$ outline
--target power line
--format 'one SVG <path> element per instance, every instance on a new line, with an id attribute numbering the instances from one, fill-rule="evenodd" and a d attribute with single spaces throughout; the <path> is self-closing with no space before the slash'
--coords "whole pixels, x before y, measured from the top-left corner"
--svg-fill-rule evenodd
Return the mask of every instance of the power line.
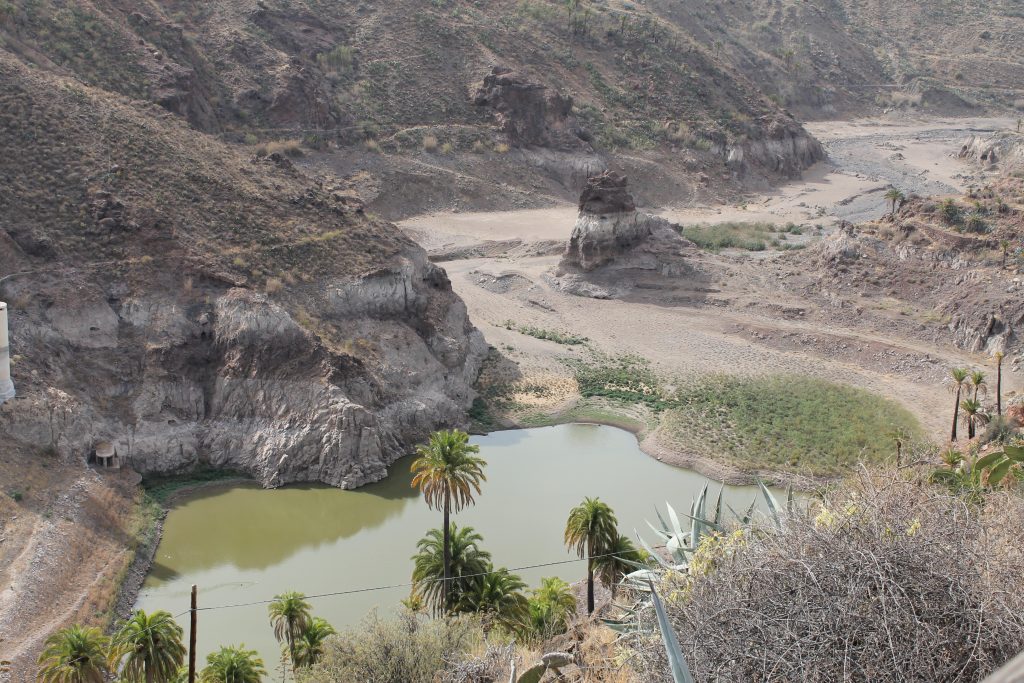
<path id="1" fill-rule="evenodd" d="M 500 568 L 489 571 L 462 575 L 447 580 L 474 578 L 507 572 L 519 571 L 561 565 L 626 554 L 621 551 L 590 556 L 589 558 L 575 558 L 510 568 Z M 444 578 L 433 578 L 418 582 L 410 582 L 330 592 L 303 596 L 306 600 L 363 593 L 401 588 L 408 588 L 419 584 L 445 582 Z M 196 611 L 206 611 L 237 608 L 274 603 L 275 598 L 271 599 L 204 607 L 198 607 Z"/>

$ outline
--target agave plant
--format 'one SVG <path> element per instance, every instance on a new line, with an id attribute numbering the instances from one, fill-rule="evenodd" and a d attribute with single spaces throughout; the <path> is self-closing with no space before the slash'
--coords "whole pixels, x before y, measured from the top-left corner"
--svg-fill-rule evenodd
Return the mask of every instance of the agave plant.
<path id="1" fill-rule="evenodd" d="M 637 613 L 649 607 L 654 598 L 653 583 L 666 570 L 679 572 L 688 571 L 692 559 L 703 541 L 713 535 L 725 533 L 726 522 L 723 518 L 723 487 L 719 492 L 713 510 L 708 509 L 708 487 L 706 484 L 698 496 L 691 504 L 689 514 L 682 515 L 689 521 L 688 530 L 684 531 L 680 516 L 670 504 L 666 502 L 669 524 L 656 509 L 660 528 L 648 522 L 671 559 L 666 560 L 634 530 L 641 545 L 656 562 L 658 566 L 650 566 L 626 560 L 627 564 L 635 566 L 637 570 L 625 576 L 622 583 L 641 595 L 648 594 L 649 598 L 641 598 L 633 606 L 617 605 L 622 615 L 619 619 L 603 619 L 608 627 L 620 633 L 632 633 L 638 630 Z M 783 531 L 785 523 L 782 508 L 774 495 L 761 480 L 757 479 L 760 497 L 764 500 L 765 515 L 776 531 Z M 724 505 L 741 528 L 750 527 L 754 522 L 758 499 L 757 494 L 742 516 L 726 503 Z M 789 487 L 786 508 L 790 515 L 795 507 L 793 488 Z"/>
<path id="2" fill-rule="evenodd" d="M 665 503 L 670 524 L 666 523 L 660 512 L 656 511 L 661 528 L 648 522 L 648 526 L 656 533 L 674 562 L 665 561 L 636 531 L 637 537 L 644 549 L 666 569 L 682 571 L 687 568 L 689 560 L 698 548 L 702 540 L 711 534 L 724 532 L 724 523 L 722 511 L 724 487 L 720 490 L 713 510 L 709 513 L 707 505 L 708 486 L 705 485 L 698 497 L 691 504 L 689 514 L 682 515 L 689 520 L 689 531 L 684 531 L 679 516 L 671 504 Z M 765 503 L 766 515 L 776 530 L 781 531 L 784 525 L 780 504 L 765 484 L 757 479 L 760 494 Z M 740 525 L 746 527 L 752 523 L 757 505 L 757 495 L 742 516 L 726 503 L 725 506 Z M 793 490 L 790 486 L 787 496 L 787 508 L 791 513 L 794 505 Z"/>

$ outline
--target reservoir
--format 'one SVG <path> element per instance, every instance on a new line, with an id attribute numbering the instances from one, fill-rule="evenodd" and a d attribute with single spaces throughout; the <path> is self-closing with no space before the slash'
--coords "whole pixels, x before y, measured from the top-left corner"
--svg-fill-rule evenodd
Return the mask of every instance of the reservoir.
<path id="1" fill-rule="evenodd" d="M 156 558 L 136 604 L 147 611 L 164 609 L 177 616 L 188 609 L 191 584 L 198 586 L 200 608 L 221 607 L 198 612 L 198 663 L 220 646 L 243 644 L 258 651 L 271 672 L 280 659 L 264 603 L 279 593 L 293 589 L 309 595 L 346 593 L 310 599 L 314 615 L 325 618 L 340 631 L 357 623 L 374 608 L 383 616 L 391 615 L 408 595 L 416 542 L 431 528 L 441 527 L 441 513 L 430 510 L 410 484 L 409 457 L 394 463 L 388 480 L 350 491 L 321 486 L 291 486 L 271 491 L 249 484 L 201 490 L 179 501 L 168 513 Z M 452 517 L 457 526 L 470 525 L 483 536 L 483 548 L 491 553 L 495 567 L 535 567 L 516 571 L 532 588 L 545 576 L 558 576 L 572 583 L 585 577 L 586 565 L 565 549 L 562 536 L 568 511 L 588 495 L 609 503 L 618 516 L 620 531 L 635 541 L 634 528 L 652 545 L 658 542 L 644 520 L 657 524 L 656 507 L 664 514 L 666 501 L 683 514 L 708 480 L 697 473 L 658 462 L 640 450 L 634 434 L 608 426 L 569 424 L 559 426 L 498 432 L 472 438 L 487 463 L 482 491 L 475 504 Z M 755 497 L 755 488 L 726 486 L 724 500 L 737 510 L 747 507 Z M 188 614 L 176 619 L 188 635 Z M 720 485 L 710 481 L 711 505 Z"/>

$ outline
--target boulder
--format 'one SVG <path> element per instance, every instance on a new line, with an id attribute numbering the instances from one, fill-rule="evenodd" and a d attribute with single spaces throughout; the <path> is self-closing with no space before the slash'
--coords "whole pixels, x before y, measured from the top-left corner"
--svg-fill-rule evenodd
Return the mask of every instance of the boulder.
<path id="1" fill-rule="evenodd" d="M 542 84 L 532 82 L 525 77 L 503 66 L 495 66 L 483 80 L 474 97 L 474 104 L 492 110 L 500 128 L 513 147 L 548 147 L 565 150 L 589 151 L 588 136 L 580 126 L 572 111 L 573 98 L 551 91 Z"/>

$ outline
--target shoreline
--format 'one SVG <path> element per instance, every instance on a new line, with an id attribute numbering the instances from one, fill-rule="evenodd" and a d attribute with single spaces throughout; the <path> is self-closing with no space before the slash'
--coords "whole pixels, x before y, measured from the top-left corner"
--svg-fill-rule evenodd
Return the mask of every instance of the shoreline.
<path id="1" fill-rule="evenodd" d="M 649 457 L 674 467 L 689 470 L 721 484 L 742 486 L 755 485 L 758 477 L 767 484 L 777 486 L 790 486 L 799 491 L 809 491 L 817 486 L 836 479 L 809 477 L 805 475 L 769 471 L 750 473 L 712 458 L 678 450 L 663 443 L 658 439 L 657 426 L 652 428 L 645 421 L 625 413 L 615 414 L 616 406 L 604 405 L 599 407 L 604 414 L 598 416 L 584 411 L 598 406 L 580 406 L 578 401 L 568 408 L 543 415 L 539 423 L 529 424 L 506 418 L 490 429 L 469 431 L 482 434 L 499 431 L 522 430 L 570 424 L 586 424 L 606 426 L 627 431 L 633 435 L 641 451 Z M 187 483 L 169 493 L 161 500 L 152 497 L 142 483 L 138 484 L 142 488 L 140 506 L 153 505 L 160 507 L 150 527 L 142 532 L 146 539 L 136 550 L 133 560 L 126 571 L 113 606 L 110 628 L 119 620 L 129 617 L 134 610 L 138 596 L 152 566 L 162 538 L 164 522 L 168 513 L 183 499 L 200 491 L 227 488 L 255 481 L 246 477 L 233 476 L 212 480 Z M 583 414 L 575 414 L 582 409 Z"/>
<path id="2" fill-rule="evenodd" d="M 744 486 L 755 485 L 758 479 L 769 485 L 782 486 L 792 486 L 795 490 L 809 492 L 819 486 L 842 479 L 842 476 L 831 477 L 770 470 L 747 471 L 713 457 L 682 450 L 666 444 L 658 437 L 659 425 L 625 412 L 616 412 L 622 407 L 607 403 L 582 405 L 583 399 L 578 397 L 572 404 L 565 408 L 543 414 L 536 420 L 525 421 L 511 417 L 499 418 L 494 428 L 483 432 L 533 428 L 573 423 L 602 425 L 621 429 L 634 435 L 641 451 L 655 460 L 682 469 L 687 469 L 716 482 L 728 485 Z"/>
<path id="3" fill-rule="evenodd" d="M 254 482 L 249 478 L 233 476 L 215 480 L 187 483 L 171 492 L 162 501 L 152 497 L 144 485 L 139 483 L 141 497 L 139 502 L 140 514 L 146 514 L 144 507 L 151 505 L 160 508 L 148 528 L 140 531 L 145 540 L 136 548 L 133 560 L 126 570 L 111 611 L 112 617 L 106 631 L 111 631 L 119 620 L 127 619 L 134 611 L 138 596 L 152 566 L 162 538 L 164 522 L 168 513 L 183 498 L 202 490 L 235 486 L 239 484 Z"/>

